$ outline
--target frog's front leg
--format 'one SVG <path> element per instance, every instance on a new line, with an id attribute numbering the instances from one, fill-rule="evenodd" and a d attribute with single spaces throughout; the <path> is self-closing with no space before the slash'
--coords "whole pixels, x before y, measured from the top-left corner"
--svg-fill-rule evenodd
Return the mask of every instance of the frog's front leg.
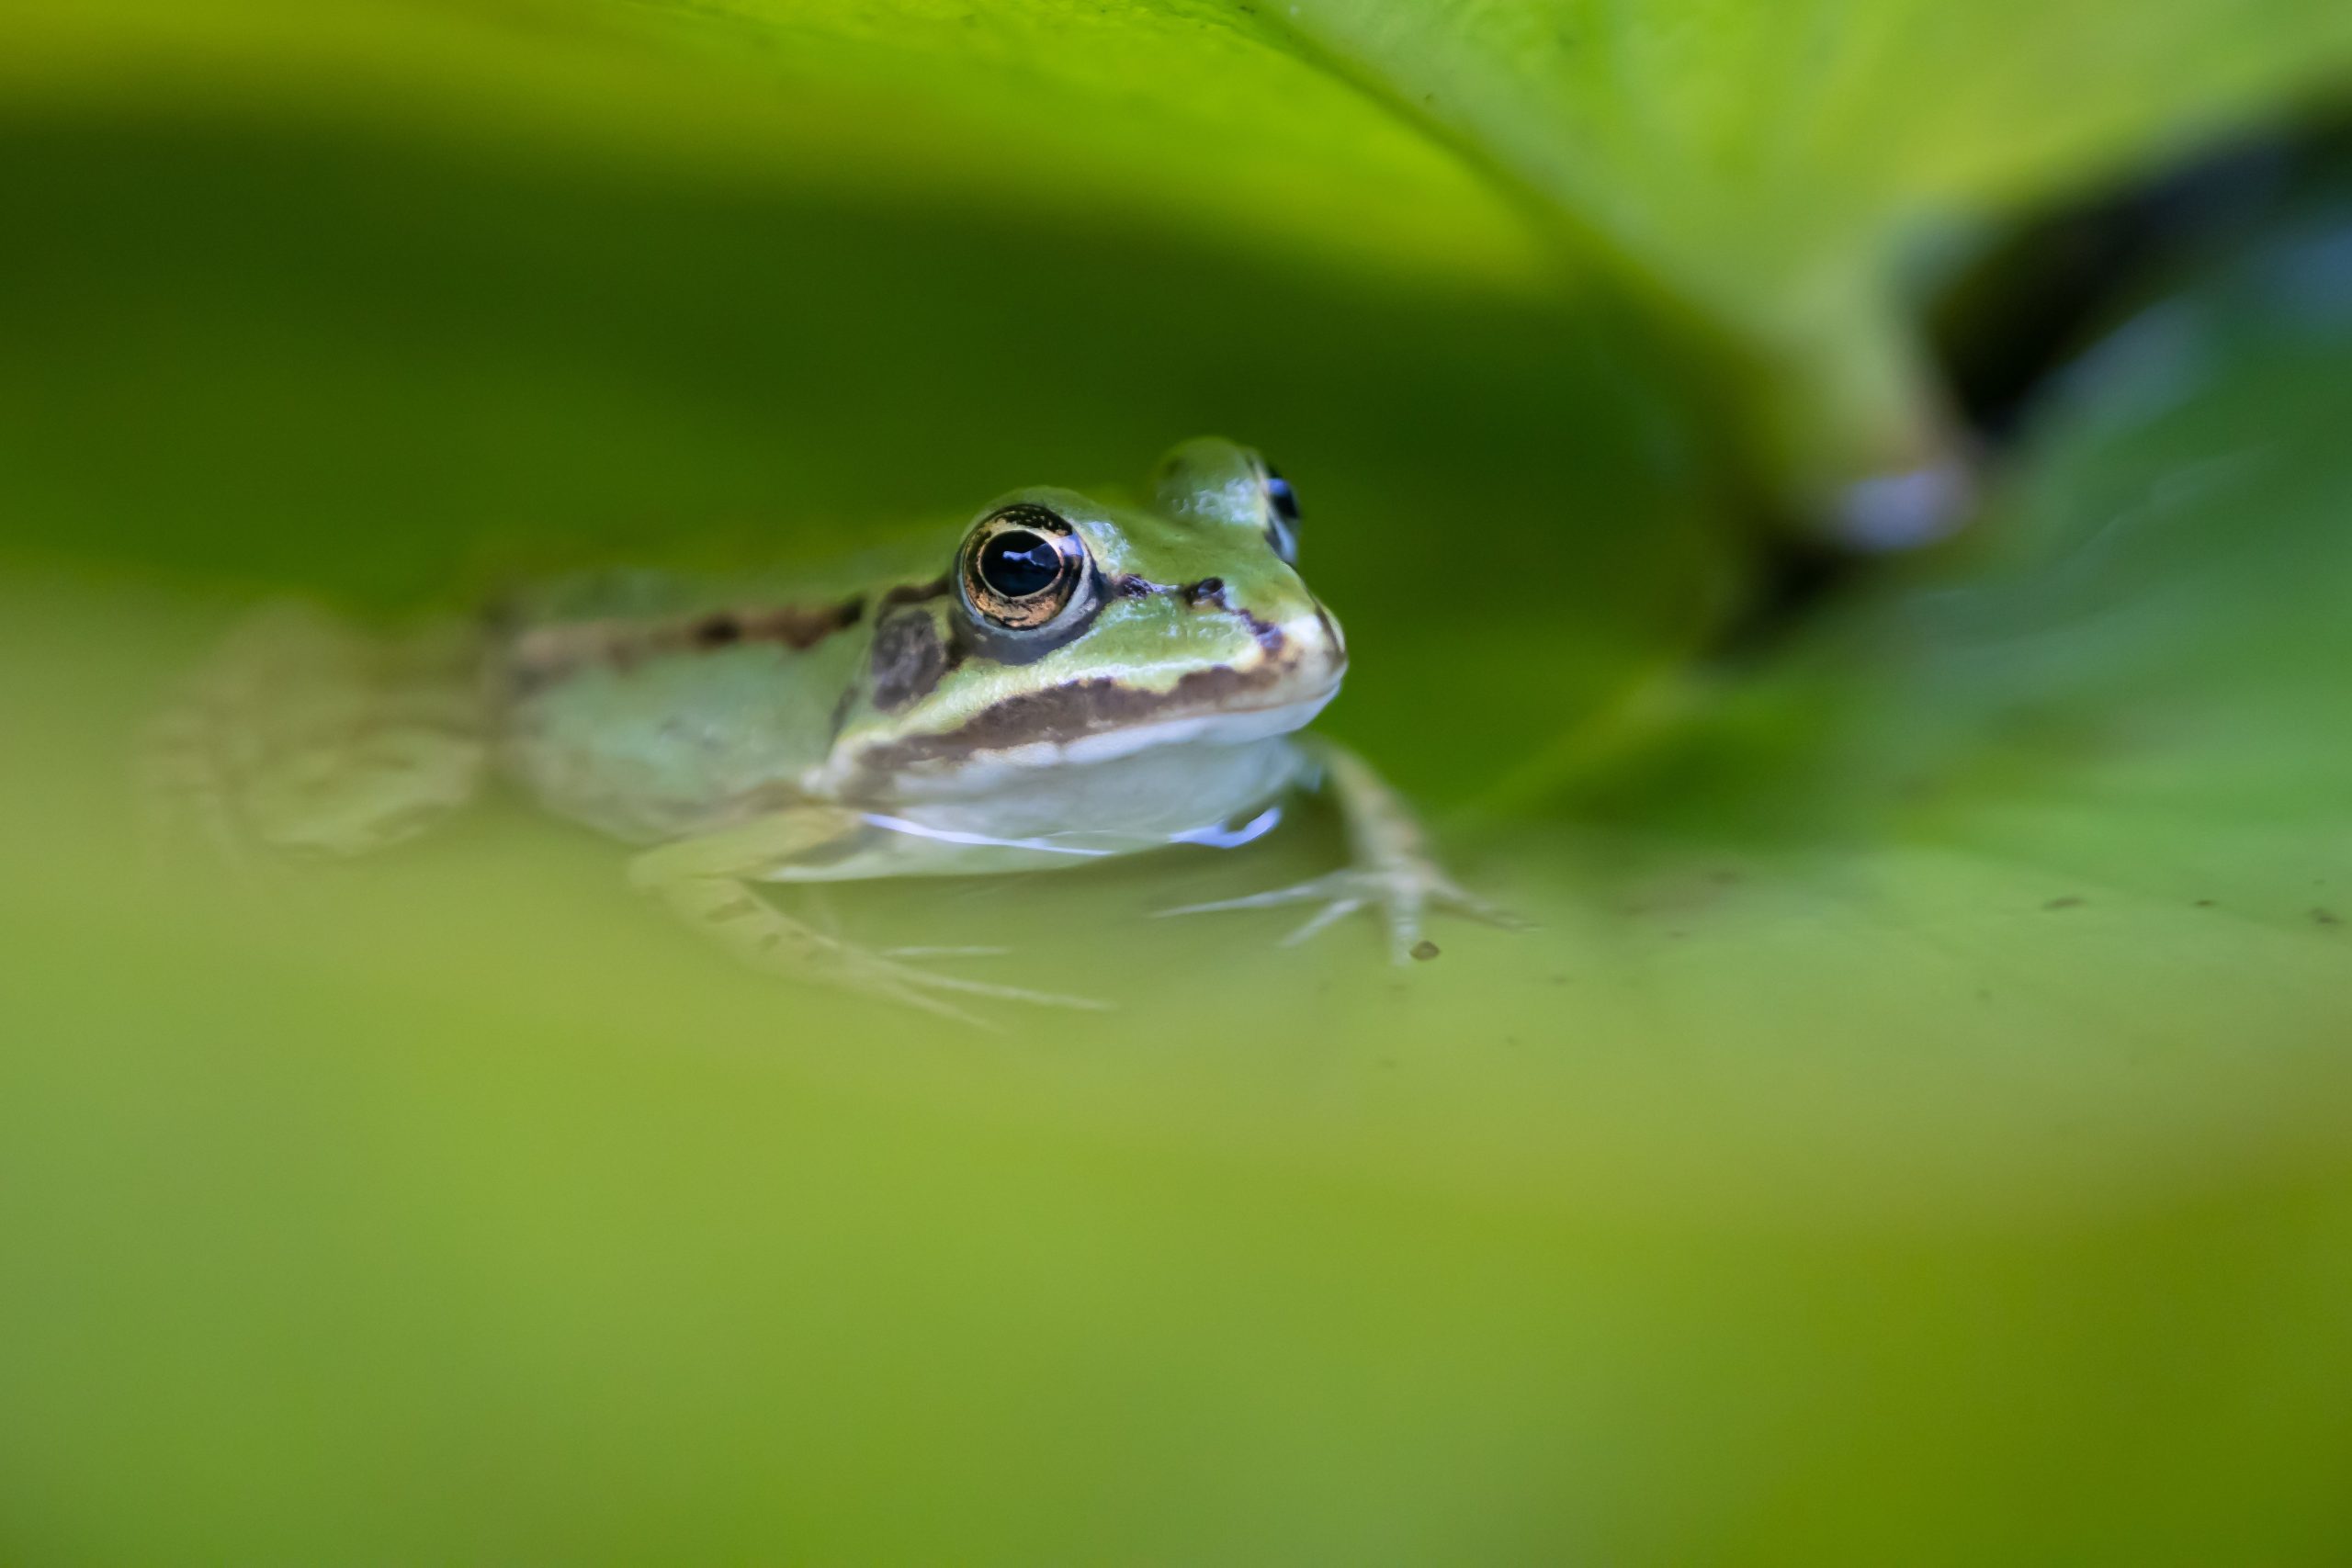
<path id="1" fill-rule="evenodd" d="M 629 867 L 630 881 L 745 964 L 769 972 L 861 991 L 983 1028 L 992 1027 L 932 993 L 944 991 L 1002 1000 L 1084 1009 L 1102 1009 L 1097 1001 L 937 975 L 853 944 L 787 916 L 760 896 L 752 884 L 773 878 L 792 864 L 839 847 L 868 829 L 859 813 L 838 807 L 813 805 L 786 808 L 732 828 L 662 845 L 634 857 Z M 977 951 L 939 949 L 933 954 Z"/>
<path id="2" fill-rule="evenodd" d="M 1348 749 L 1318 737 L 1300 737 L 1298 742 L 1316 770 L 1317 787 L 1330 789 L 1341 810 L 1351 851 L 1351 865 L 1302 884 L 1252 896 L 1171 908 L 1161 913 L 1178 915 L 1320 901 L 1324 907 L 1284 939 L 1285 946 L 1301 942 L 1351 915 L 1370 908 L 1384 919 L 1395 961 L 1436 957 L 1436 947 L 1422 937 L 1424 912 L 1437 908 L 1510 929 L 1525 923 L 1464 889 L 1441 868 L 1429 849 L 1427 835 L 1407 805 L 1367 762 Z"/>

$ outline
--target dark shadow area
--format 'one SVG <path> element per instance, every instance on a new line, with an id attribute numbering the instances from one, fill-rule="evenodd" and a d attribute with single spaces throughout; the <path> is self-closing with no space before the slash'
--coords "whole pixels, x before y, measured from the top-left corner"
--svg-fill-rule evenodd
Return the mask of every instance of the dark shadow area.
<path id="1" fill-rule="evenodd" d="M 2033 215 L 2017 225 L 1947 288 L 1929 316 L 1928 332 L 1960 406 L 1976 432 L 1996 448 L 2016 437 L 2040 388 L 2101 333 L 2115 325 L 2167 275 L 2244 243 L 2257 231 L 2352 174 L 2352 118 L 2334 118 L 2260 139 L 2228 143 L 2122 188 Z"/>
<path id="2" fill-rule="evenodd" d="M 2040 394 L 2074 359 L 2184 270 L 2246 245 L 2257 232 L 2352 178 L 2352 118 L 2335 118 L 2213 149 L 2136 183 L 2029 215 L 1996 238 L 1933 302 L 1925 325 L 1934 355 L 1987 467 L 1996 467 L 2023 434 Z M 1745 666 L 1772 652 L 1895 557 L 1860 553 L 1797 522 L 1759 535 L 1765 541 L 1746 581 L 1747 599 L 1714 647 L 1726 664 Z"/>

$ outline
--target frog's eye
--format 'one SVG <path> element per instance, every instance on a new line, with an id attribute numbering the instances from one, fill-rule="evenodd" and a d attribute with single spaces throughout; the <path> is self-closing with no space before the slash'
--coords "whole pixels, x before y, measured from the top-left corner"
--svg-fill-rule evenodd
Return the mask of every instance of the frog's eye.
<path id="1" fill-rule="evenodd" d="M 1155 500 L 1167 517 L 1203 525 L 1239 527 L 1260 535 L 1283 563 L 1296 568 L 1301 510 L 1291 484 L 1256 451 L 1223 438 L 1204 437 L 1182 443 L 1164 457 L 1155 477 Z"/>
<path id="2" fill-rule="evenodd" d="M 1284 563 L 1295 568 L 1297 564 L 1300 511 L 1294 489 L 1279 471 L 1261 460 L 1261 487 L 1268 519 L 1267 529 L 1268 539 L 1275 552 Z"/>
<path id="3" fill-rule="evenodd" d="M 959 574 L 964 598 L 977 615 L 1009 631 L 1028 631 L 1048 626 L 1068 609 L 1087 581 L 1091 565 L 1087 551 L 1069 523 L 1046 506 L 1023 502 L 1001 507 L 982 519 L 968 536 L 961 554 Z"/>

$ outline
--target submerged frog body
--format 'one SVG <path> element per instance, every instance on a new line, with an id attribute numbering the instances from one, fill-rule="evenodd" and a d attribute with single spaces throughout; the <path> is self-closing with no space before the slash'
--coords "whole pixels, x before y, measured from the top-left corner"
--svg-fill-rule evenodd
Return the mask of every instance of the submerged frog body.
<path id="1" fill-rule="evenodd" d="M 1110 507 L 1065 489 L 1027 489 L 993 502 L 958 536 L 841 589 L 643 575 L 564 581 L 511 599 L 475 626 L 438 628 L 401 641 L 372 639 L 313 611 L 280 610 L 235 637 L 160 731 L 154 763 L 162 792 L 227 842 L 344 855 L 380 848 L 418 833 L 499 773 L 550 810 L 639 845 L 630 880 L 747 962 L 961 1016 L 944 992 L 1073 1006 L 1088 1003 L 935 973 L 816 931 L 753 892 L 751 884 L 1057 868 L 1177 843 L 1239 844 L 1273 825 L 1283 797 L 1301 788 L 1330 789 L 1347 818 L 1354 864 L 1306 885 L 1194 909 L 1320 902 L 1299 938 L 1362 908 L 1384 913 L 1396 956 L 1428 953 L 1420 917 L 1432 905 L 1493 917 L 1438 869 L 1408 810 L 1359 758 L 1298 731 L 1337 694 L 1348 660 L 1341 630 L 1297 572 L 1298 509 L 1287 483 L 1248 448 L 1209 438 L 1180 446 L 1159 467 L 1148 509 Z"/>

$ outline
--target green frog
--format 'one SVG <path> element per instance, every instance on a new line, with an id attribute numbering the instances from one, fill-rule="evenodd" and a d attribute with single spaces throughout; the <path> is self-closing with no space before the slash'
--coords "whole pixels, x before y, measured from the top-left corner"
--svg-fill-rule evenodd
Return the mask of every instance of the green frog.
<path id="1" fill-rule="evenodd" d="M 1064 868 L 1178 843 L 1234 848 L 1268 831 L 1295 792 L 1326 790 L 1344 814 L 1352 863 L 1301 885 L 1163 913 L 1317 904 L 1294 942 L 1362 909 L 1379 915 L 1396 959 L 1434 956 L 1422 919 L 1434 908 L 1508 923 L 1441 870 L 1409 809 L 1360 757 L 1302 730 L 1338 693 L 1348 661 L 1341 627 L 1299 574 L 1300 512 L 1293 488 L 1254 450 L 1209 437 L 1180 445 L 1158 466 L 1146 507 L 1112 506 L 1064 488 L 1026 488 L 992 501 L 956 537 L 920 541 L 846 579 L 602 573 L 509 594 L 484 615 L 387 639 L 301 606 L 266 612 L 232 639 L 159 729 L 151 757 L 157 794 L 226 849 L 349 856 L 411 839 L 501 775 L 547 809 L 640 847 L 628 865 L 631 884 L 745 963 L 967 1020 L 963 998 L 1084 1008 L 1101 1003 L 944 973 L 915 961 L 998 949 L 866 950 L 786 911 L 755 885 Z"/>

